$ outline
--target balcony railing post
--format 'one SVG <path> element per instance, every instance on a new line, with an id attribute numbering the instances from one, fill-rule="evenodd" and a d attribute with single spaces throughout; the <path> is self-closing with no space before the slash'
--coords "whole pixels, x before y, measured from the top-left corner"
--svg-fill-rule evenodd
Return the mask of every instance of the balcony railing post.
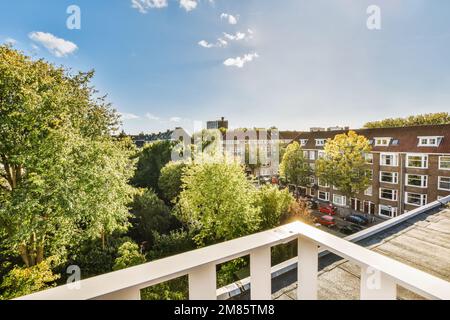
<path id="1" fill-rule="evenodd" d="M 384 273 L 372 267 L 368 266 L 362 266 L 361 269 L 360 300 L 395 300 L 397 295 L 396 284 L 393 279 L 389 277 Z"/>
<path id="2" fill-rule="evenodd" d="M 300 236 L 298 239 L 298 277 L 297 296 L 298 300 L 316 300 L 318 287 L 317 283 L 318 269 L 318 244 L 304 237 Z"/>
<path id="3" fill-rule="evenodd" d="M 189 273 L 189 300 L 216 300 L 217 298 L 216 289 L 217 291 L 216 278 L 216 266 L 214 263 L 210 263 L 196 268 Z"/>
<path id="4" fill-rule="evenodd" d="M 250 255 L 250 266 L 251 296 L 251 300 L 271 300 L 271 247 L 261 247 L 263 248 L 258 248 L 252 251 Z"/>

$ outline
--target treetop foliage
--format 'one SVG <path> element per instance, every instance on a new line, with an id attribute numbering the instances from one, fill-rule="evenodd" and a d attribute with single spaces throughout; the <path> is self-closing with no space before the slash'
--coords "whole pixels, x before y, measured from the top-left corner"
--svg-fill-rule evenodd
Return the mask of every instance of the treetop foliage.
<path id="1" fill-rule="evenodd" d="M 450 114 L 447 112 L 441 112 L 439 113 L 431 113 L 418 115 L 414 115 L 404 118 L 390 118 L 379 121 L 369 122 L 364 125 L 364 128 L 381 128 L 404 127 L 410 126 L 431 125 L 450 124 Z"/>

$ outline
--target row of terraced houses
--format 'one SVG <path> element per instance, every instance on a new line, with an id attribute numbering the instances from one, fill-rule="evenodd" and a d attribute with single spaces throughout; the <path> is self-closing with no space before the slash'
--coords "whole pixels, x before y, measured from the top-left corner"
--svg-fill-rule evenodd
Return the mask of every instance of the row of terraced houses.
<path id="1" fill-rule="evenodd" d="M 353 130 L 369 139 L 372 146 L 372 152 L 366 156 L 368 167 L 368 172 L 372 178 L 372 185 L 354 198 L 348 199 L 332 186 L 327 185 L 316 178 L 312 178 L 311 184 L 307 186 L 302 186 L 303 192 L 324 202 L 330 202 L 337 206 L 350 206 L 355 210 L 387 218 L 391 218 L 426 204 L 440 199 L 450 194 L 450 125 L 428 125 L 410 127 L 367 129 Z M 327 139 L 332 139 L 335 135 L 347 132 L 349 130 L 321 130 L 316 128 L 310 132 L 302 132 L 294 140 L 299 142 L 311 166 L 314 167 L 315 160 L 324 154 L 323 150 Z"/>

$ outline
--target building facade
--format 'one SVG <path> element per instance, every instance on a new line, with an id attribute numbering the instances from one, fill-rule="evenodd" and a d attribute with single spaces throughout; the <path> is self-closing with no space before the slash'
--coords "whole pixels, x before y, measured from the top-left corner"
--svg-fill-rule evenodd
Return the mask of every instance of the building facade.
<path id="1" fill-rule="evenodd" d="M 366 156 L 368 169 L 368 173 L 372 178 L 372 184 L 369 188 L 352 199 L 348 199 L 332 186 L 327 185 L 318 178 L 313 178 L 310 185 L 301 187 L 305 193 L 316 198 L 321 201 L 332 203 L 337 206 L 349 206 L 354 210 L 387 218 L 392 218 L 426 204 L 440 199 L 450 194 L 450 125 L 429 125 L 422 126 L 395 128 L 363 129 L 353 131 L 368 138 L 372 146 L 372 152 Z M 339 131 L 325 131 L 303 132 L 294 139 L 301 145 L 310 164 L 314 168 L 316 159 L 324 155 L 324 147 L 328 139 L 332 139 L 335 135 L 348 132 L 347 130 Z"/>

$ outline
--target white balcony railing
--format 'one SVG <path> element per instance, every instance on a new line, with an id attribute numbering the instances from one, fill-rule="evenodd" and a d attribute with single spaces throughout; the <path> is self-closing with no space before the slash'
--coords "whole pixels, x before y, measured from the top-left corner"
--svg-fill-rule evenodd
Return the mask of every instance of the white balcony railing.
<path id="1" fill-rule="evenodd" d="M 361 274 L 360 299 L 397 299 L 397 284 L 429 299 L 450 299 L 450 283 L 446 281 L 350 242 L 300 222 L 295 222 L 278 228 L 181 254 L 133 267 L 84 280 L 79 283 L 79 289 L 74 289 L 73 286 L 65 285 L 19 298 L 20 299 L 52 299 L 56 300 L 75 299 L 140 299 L 140 290 L 150 286 L 186 275 L 189 279 L 189 299 L 194 300 L 213 300 L 217 299 L 216 276 L 216 265 L 243 256 L 250 255 L 250 269 L 251 299 L 271 300 L 271 247 L 297 239 L 298 243 L 298 279 L 297 298 L 302 299 L 317 299 L 318 284 L 318 254 L 319 248 L 328 250 L 360 266 Z"/>

